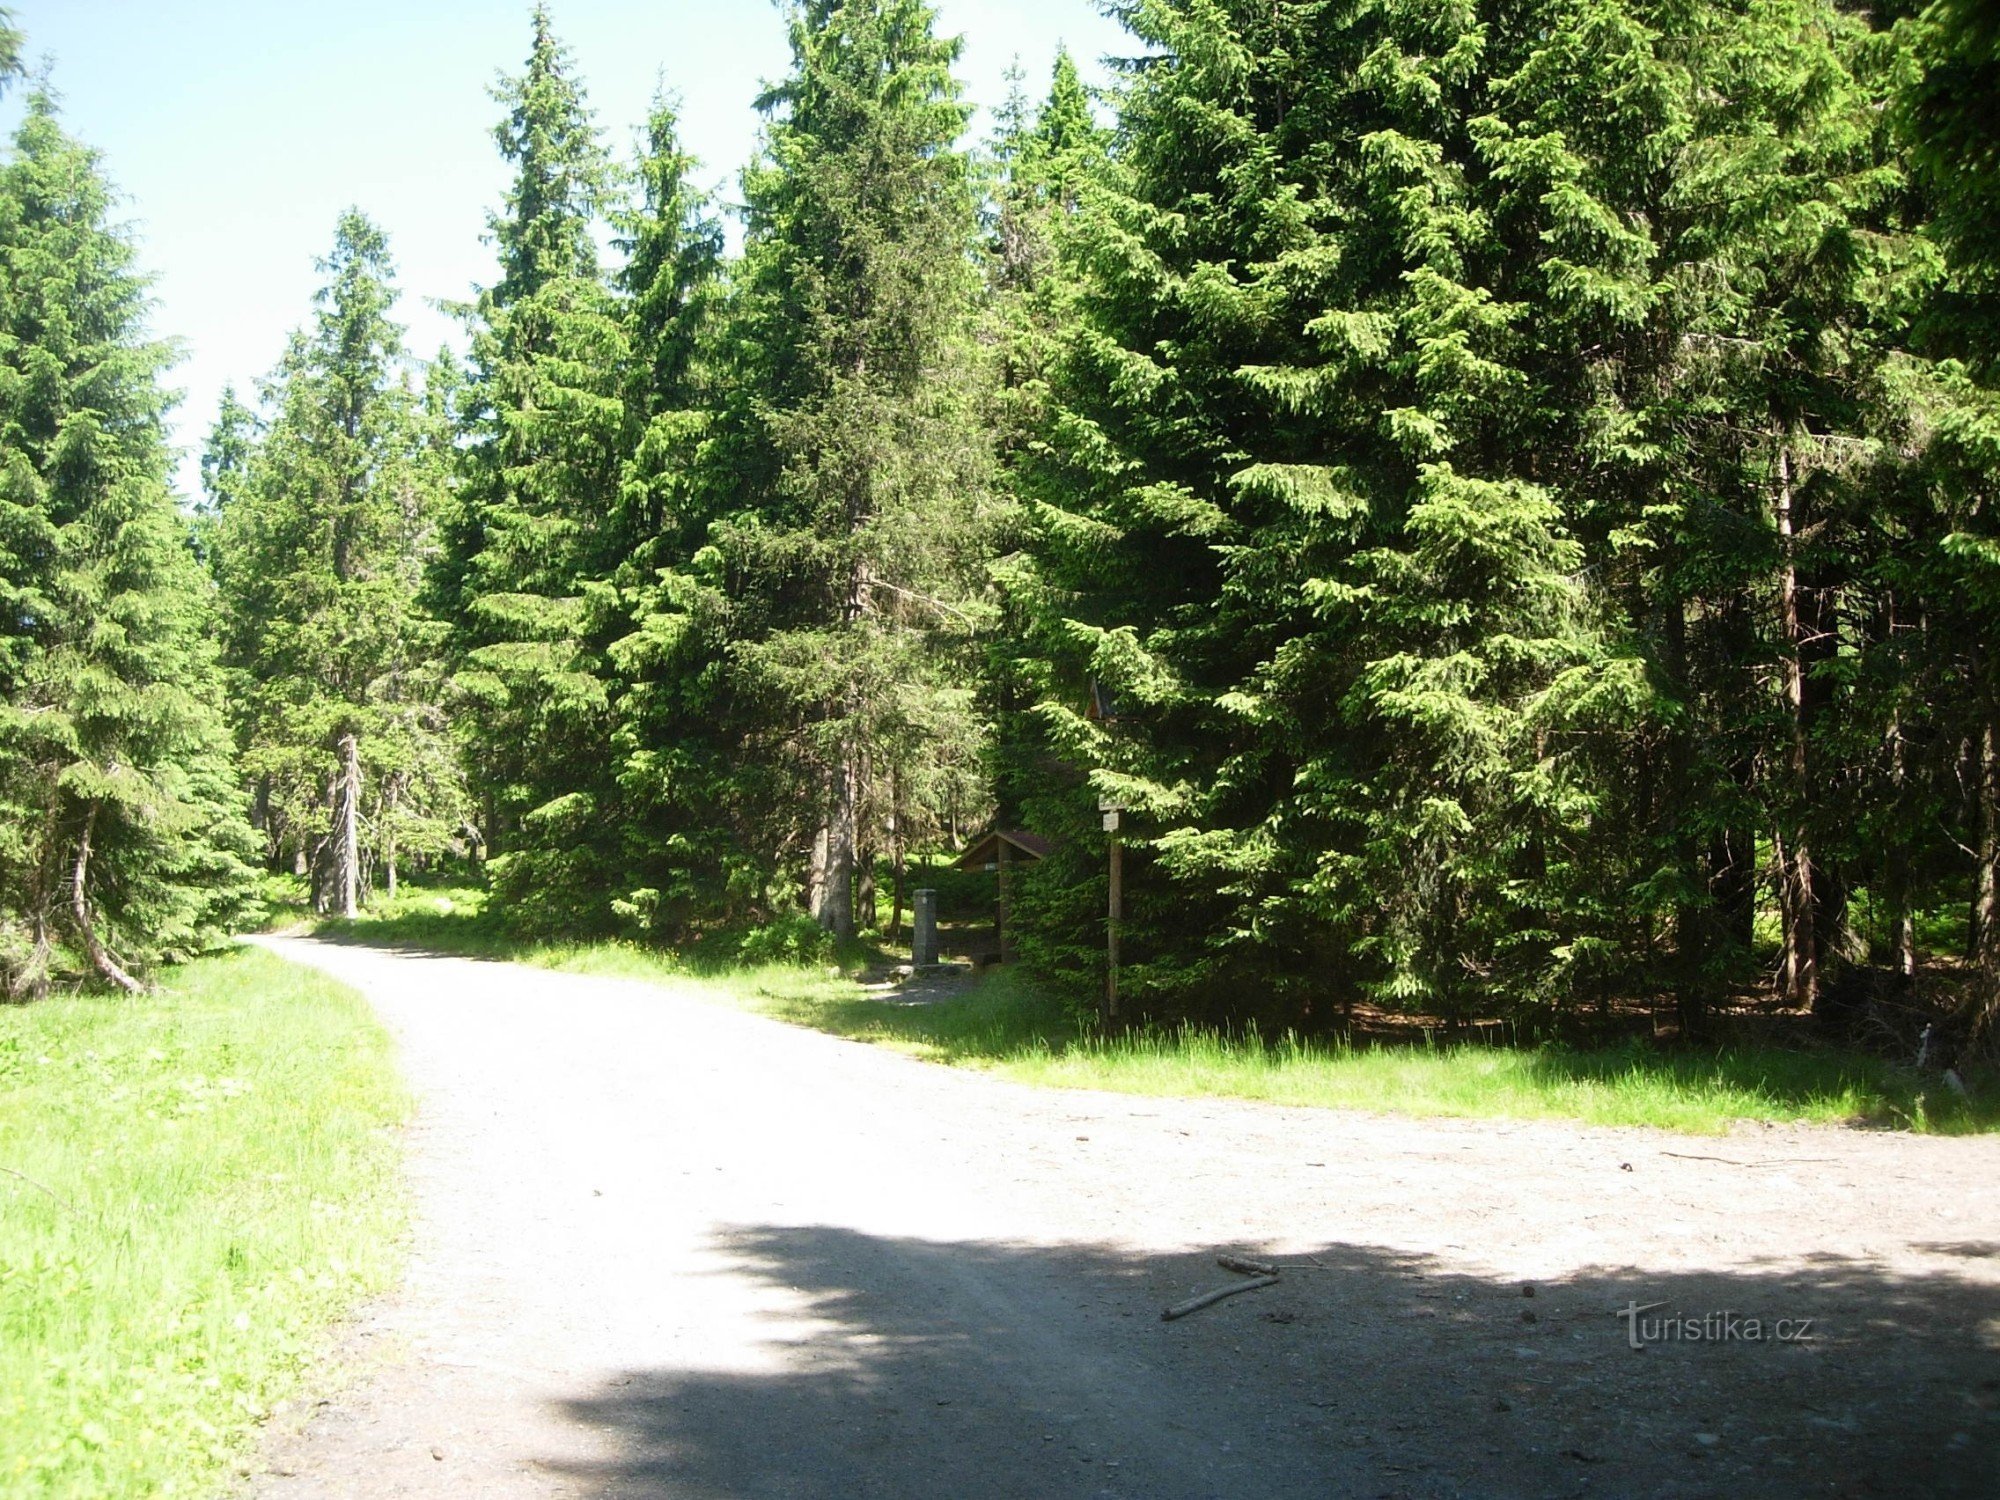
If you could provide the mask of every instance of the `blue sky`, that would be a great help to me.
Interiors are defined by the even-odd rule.
[[[186,357],[173,376],[187,396],[177,418],[184,492],[198,484],[194,459],[225,381],[245,393],[278,359],[289,331],[303,322],[339,210],[356,203],[387,230],[396,256],[412,349],[427,354],[457,333],[427,299],[460,298],[493,275],[482,231],[506,181],[490,132],[499,114],[487,91],[497,71],[517,72],[529,44],[528,0],[352,0],[333,8],[281,0],[8,0],[33,62],[49,57],[68,129],[102,152],[156,284],[155,333],[179,341]],[[733,200],[736,173],[754,148],[759,121],[751,105],[762,81],[783,75],[789,60],[779,11],[763,0],[551,0],[556,29],[570,46],[608,142],[625,154],[659,81],[682,96],[684,131],[709,180]],[[1129,51],[1129,39],[1088,0],[935,0],[943,32],[965,38],[959,73],[973,102],[990,107],[1004,95],[1003,72],[1017,53],[1038,96],[1060,41],[1100,80],[1099,57]]]

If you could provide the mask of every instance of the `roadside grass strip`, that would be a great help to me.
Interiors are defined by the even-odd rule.
[[[995,970],[964,995],[915,1006],[877,997],[826,965],[725,963],[617,941],[541,943],[508,937],[484,915],[480,891],[413,894],[379,917],[322,929],[337,940],[395,943],[522,962],[566,972],[694,985],[716,997],[786,1022],[903,1051],[929,1061],[984,1070],[1027,1084],[1168,1096],[1210,1096],[1407,1115],[1566,1120],[1714,1135],[1745,1121],[1875,1126],[1946,1135],[2000,1130],[2000,1095],[1989,1078],[1962,1097],[1937,1076],[1854,1050],[1745,1045],[1658,1048],[1641,1039],[1597,1048],[1431,1040],[1415,1044],[1229,1034],[1189,1027],[1104,1037],[1016,969]]]
[[[397,1274],[407,1214],[399,1178],[399,1126],[408,1113],[388,1037],[357,994],[321,976],[251,949],[169,970],[158,993],[143,997],[67,996],[0,1011],[0,1495],[88,1500],[215,1494],[250,1450],[259,1423],[295,1385],[330,1323]]]

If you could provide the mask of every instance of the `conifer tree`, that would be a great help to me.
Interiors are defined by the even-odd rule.
[[[806,868],[807,905],[823,928],[839,935],[855,931],[857,884],[919,766],[975,762],[981,729],[962,644],[971,625],[993,502],[979,420],[982,374],[973,345],[975,211],[967,162],[954,146],[967,118],[951,70],[959,47],[934,35],[932,10],[917,0],[811,0],[788,8],[794,72],[760,100],[770,119],[763,155],[746,175],[747,234],[741,291],[729,341],[737,352],[727,426],[711,450],[742,498],[709,529],[727,592],[744,757],[758,773],[766,858]]]
[[[1992,104],[2000,81],[2000,11],[1985,0],[1935,0],[1906,34],[1919,66],[1902,99],[1916,175],[1936,207],[1932,231],[1944,250],[1949,274],[1933,291],[1924,325],[1930,352],[1949,356],[1930,371],[1912,371],[1912,393],[1932,434],[1922,488],[1908,523],[1914,536],[1937,542],[1917,568],[1924,647],[1904,697],[1913,713],[1932,728],[1940,762],[1929,777],[1909,777],[1920,789],[1928,778],[1931,795],[1902,802],[1903,827],[1957,827],[1952,844],[1974,852],[1969,949],[1982,974],[1974,1025],[1983,1036],[2000,1029],[2000,643],[1993,624],[2000,605],[2000,248],[2000,127]]]
[[[271,419],[253,448],[245,448],[246,414],[225,402],[203,471],[215,510],[214,565],[226,603],[226,659],[233,670],[241,743],[269,859],[288,854],[313,877],[316,905],[351,916],[376,867],[393,887],[400,857],[441,854],[464,815],[442,704],[438,632],[415,608],[422,570],[443,501],[430,423],[405,361],[388,245],[380,230],[355,209],[338,222],[311,326],[297,334],[267,391]]]
[[[997,129],[988,149],[997,179],[993,186],[994,278],[1001,292],[1022,292],[1038,282],[1051,257],[1052,219],[1074,209],[1085,180],[1101,166],[1107,144],[1106,133],[1096,123],[1088,94],[1071,55],[1060,47],[1053,68],[1049,94],[1038,109],[1029,106],[1018,64],[1008,74],[1010,95],[997,117]]]
[[[250,835],[234,788],[206,617],[212,599],[192,555],[189,532],[169,493],[163,374],[171,355],[145,335],[146,288],[130,245],[111,225],[113,198],[94,154],[63,133],[46,91],[33,95],[0,175],[0,557],[0,847],[0,982],[11,996],[37,995],[65,971],[134,990],[150,966],[215,944],[248,906]]]
[[[1029,590],[1040,620],[1042,750],[1089,780],[1029,776],[1036,817],[1078,851],[1040,867],[1037,953],[1081,976],[1094,943],[1082,900],[1097,795],[1122,802],[1138,832],[1128,880],[1130,985],[1170,1011],[1234,1003],[1227,980],[1256,977],[1266,1013],[1296,1022],[1318,997],[1380,996],[1456,1008],[1465,974],[1491,974],[1502,944],[1532,928],[1546,969],[1557,944],[1545,913],[1514,912],[1519,811],[1539,799],[1546,823],[1581,816],[1553,769],[1535,790],[1536,725],[1565,701],[1545,697],[1560,677],[1597,662],[1557,510],[1522,470],[1511,441],[1523,379],[1509,364],[1516,313],[1487,289],[1496,249],[1469,183],[1485,33],[1467,10],[1391,6],[1357,19],[1314,4],[1140,6],[1135,24],[1159,54],[1132,85],[1117,162],[1069,240],[1085,291],[1056,375],[1046,459],[1031,462],[1039,532]]]
[[[261,431],[256,412],[241,401],[233,384],[225,384],[220,395],[217,417],[204,444],[200,464],[204,499],[213,513],[220,514],[240,497]]]
[[[454,516],[431,581],[432,606],[451,626],[468,770],[481,801],[486,844],[503,855],[494,872],[519,921],[544,927],[603,924],[606,873],[592,851],[610,812],[599,807],[599,777],[607,761],[612,716],[605,663],[592,647],[585,583],[607,578],[618,557],[617,501],[628,440],[623,384],[630,353],[625,319],[598,265],[594,232],[606,207],[612,172],[567,52],[553,34],[546,7],[536,8],[527,68],[495,90],[508,112],[494,136],[515,174],[504,208],[488,221],[502,274],[473,309],[472,376],[461,408],[469,437]]]
[[[753,866],[730,819],[728,739],[719,733],[725,696],[716,665],[723,646],[723,598],[700,555],[712,509],[701,459],[717,400],[715,343],[722,303],[723,233],[706,197],[692,181],[698,165],[680,141],[677,106],[662,96],[648,117],[638,168],[641,200],[622,216],[620,289],[626,294],[632,352],[625,394],[629,450],[619,486],[617,560],[607,578],[587,588],[587,601],[614,683],[611,804],[616,825],[606,857],[618,870],[610,908],[622,925],[646,935],[674,935],[741,902],[742,887]]]
[[[999,358],[995,381],[997,456],[1017,493],[1033,498],[1044,471],[1059,491],[1065,482],[1058,466],[1050,466],[1053,384],[1067,336],[1080,320],[1081,266],[1068,238],[1084,218],[1085,199],[1104,190],[1100,180],[1112,172],[1110,132],[1098,126],[1071,57],[1059,49],[1048,94],[1038,107],[1030,106],[1017,68],[1010,77],[1013,93],[989,148],[994,173],[988,254],[988,313]],[[995,543],[999,622],[988,640],[984,676],[994,727],[987,768],[1000,826],[1019,829],[1045,814],[1031,808],[1046,751],[1041,731],[1027,711],[1038,695],[1043,651],[1035,635],[1049,602],[1035,587],[1027,545],[1033,537],[1032,507],[1025,507]],[[1009,904],[1036,909],[1036,889],[1010,880]],[[1090,879],[1084,868],[1064,869],[1064,881]],[[1023,924],[1017,920],[1007,946],[1018,951]],[[1065,849],[1056,865],[1068,867],[1077,856]]]
[[[1750,967],[1759,835],[1771,841],[1784,931],[1782,988],[1808,1006],[1845,948],[1846,869],[1866,848],[1847,835],[1864,823],[1832,789],[1875,778],[1837,742],[1850,713],[1840,656],[1865,649],[1872,604],[1866,563],[1884,550],[1864,503],[1904,441],[1885,377],[1900,349],[1925,257],[1899,223],[1899,173],[1880,130],[1883,80],[1870,78],[1866,29],[1827,5],[1685,8],[1589,0],[1547,6],[1517,44],[1480,143],[1502,186],[1499,220],[1522,252],[1510,261],[1511,292],[1538,310],[1540,409],[1557,420],[1532,440],[1554,461],[1605,591],[1617,599],[1661,696],[1660,711],[1625,756],[1637,773],[1615,781],[1615,826],[1644,831],[1629,849],[1630,949],[1669,952],[1685,1030]]]
[[[2000,95],[2000,7],[1987,0],[1934,0],[1915,21],[1909,41],[1918,66],[1901,99],[1914,165],[1934,204],[1932,229],[1950,253],[1956,284],[1941,289],[1930,330],[1933,342],[1988,371],[2000,356],[2000,223],[1994,211],[2000,200],[2000,117],[1994,102]]]

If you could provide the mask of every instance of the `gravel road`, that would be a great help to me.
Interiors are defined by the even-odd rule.
[[[407,1284],[352,1327],[323,1383],[331,1398],[275,1420],[250,1492],[274,1500],[314,1497],[1053,1497],[1980,1496],[2000,1495],[2000,1138],[1933,1140],[1880,1132],[1755,1128],[1718,1140],[1542,1123],[1458,1122],[1030,1089],[768,1022],[675,988],[287,938],[265,946],[358,987],[393,1027],[421,1107],[408,1144],[419,1219]],[[1283,1260],[1281,1283],[1165,1323],[1161,1307],[1234,1279],[1212,1259],[1222,1249]],[[1812,1321],[1803,1341],[1771,1338],[1779,1319]]]

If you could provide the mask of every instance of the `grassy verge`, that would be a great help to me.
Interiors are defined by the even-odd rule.
[[[481,916],[479,892],[459,890],[415,894],[350,930],[361,941],[404,942],[447,951],[511,959],[560,970],[629,978],[699,980],[712,993],[781,1020],[956,1066],[979,1068],[1028,1084],[1160,1095],[1238,1097],[1283,1104],[1423,1115],[1563,1119],[1713,1134],[1739,1121],[1870,1124],[1942,1134],[2000,1130],[2000,1093],[1990,1080],[1967,1101],[1938,1081],[1866,1053],[1757,1046],[1669,1050],[1638,1044],[1601,1049],[1264,1041],[1190,1030],[1102,1039],[1080,1029],[1066,1011],[1013,971],[995,972],[965,996],[914,1006],[875,998],[824,966],[726,965],[621,943],[529,943],[509,938]]]
[[[0,1011],[0,1230],[0,1494],[43,1497],[191,1496],[213,1493],[252,1440],[256,1423],[291,1385],[327,1324],[364,1294],[388,1284],[400,1253],[403,1212],[394,1128],[407,1111],[385,1035],[351,990],[255,951],[202,961],[167,974],[163,993],[146,999],[67,997]]]
[[[1689,1133],[1721,1133],[1737,1121],[1868,1123],[1944,1134],[2000,1129],[2000,1098],[1989,1088],[1964,1101],[1936,1080],[1862,1053],[1765,1047],[1665,1050],[1642,1044],[1591,1050],[1548,1046],[1347,1044],[1231,1037],[1191,1029],[1105,1038],[1080,1033],[1063,1010],[1012,972],[995,973],[966,996],[922,1007],[884,1003],[818,974],[749,972],[722,981],[731,992],[776,1018],[904,1050],[939,1062],[981,1068],[1027,1084],[1153,1095],[1235,1097],[1289,1105],[1437,1116],[1570,1119],[1601,1125],[1647,1126]]]

